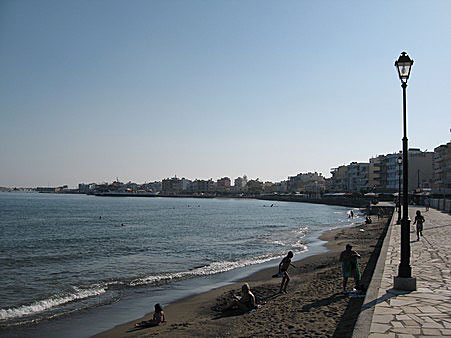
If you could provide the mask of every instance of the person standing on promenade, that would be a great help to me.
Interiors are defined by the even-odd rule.
[[[343,282],[343,292],[346,293],[346,289],[348,278],[352,276],[354,279],[356,289],[360,288],[359,287],[360,279],[360,273],[357,261],[357,259],[361,257],[356,251],[352,250],[352,245],[348,244],[347,243],[345,251],[341,252],[339,260],[342,264]]]
[[[413,224],[416,225],[417,241],[421,240],[420,239],[420,235],[423,236],[422,233],[423,229],[423,225],[425,221],[424,217],[421,214],[420,210],[417,210],[416,213],[415,219]]]
[[[427,197],[425,200],[426,213],[428,210],[429,212],[430,204],[430,199]]]

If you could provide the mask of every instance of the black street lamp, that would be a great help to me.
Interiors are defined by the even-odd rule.
[[[409,78],[412,66],[414,61],[403,51],[397,61],[395,61],[395,66],[397,69],[403,91],[403,137],[402,141],[403,149],[402,157],[403,171],[403,201],[401,227],[401,253],[400,262],[398,270],[398,275],[395,279],[395,289],[412,290],[416,290],[416,280],[412,276],[410,262],[410,221],[408,217],[408,145],[406,119],[407,119],[406,106],[406,94],[407,82]]]
[[[397,160],[398,166],[398,199],[397,203],[398,211],[398,219],[396,224],[401,224],[401,167],[403,160],[401,156],[399,156]]]

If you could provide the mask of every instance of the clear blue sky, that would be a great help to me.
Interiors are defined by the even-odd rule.
[[[111,181],[117,177],[122,181],[146,182],[173,176],[204,179],[247,175],[262,180],[280,181],[300,172],[317,171],[329,176],[330,168],[353,161],[366,161],[375,155],[396,152],[401,148],[402,128],[402,91],[393,63],[404,49],[415,60],[408,89],[408,146],[429,150],[450,140],[451,114],[451,1],[188,1],[130,1],[0,0],[0,186],[76,185],[81,182]]]

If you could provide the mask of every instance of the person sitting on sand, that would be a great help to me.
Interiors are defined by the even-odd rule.
[[[165,317],[163,309],[161,305],[157,303],[154,307],[155,311],[153,315],[153,319],[151,320],[145,321],[135,324],[136,327],[150,327],[159,325],[161,323],[165,322]]]
[[[296,267],[291,263],[291,259],[292,259],[294,255],[292,251],[289,251],[286,257],[283,258],[279,265],[279,271],[278,276],[283,276],[282,280],[279,293],[287,293],[287,287],[290,280],[290,278],[287,271],[290,265],[294,267]]]
[[[223,311],[227,311],[236,308],[244,312],[247,312],[256,308],[256,302],[254,294],[251,292],[250,287],[248,283],[244,283],[242,286],[241,291],[241,297],[235,296],[234,296],[236,299],[232,301],[232,303],[227,306]]]
[[[360,273],[357,261],[357,259],[361,257],[356,251],[352,250],[352,245],[348,244],[347,243],[345,251],[341,252],[339,260],[342,264],[343,282],[343,292],[346,293],[346,289],[348,278],[352,276],[354,280],[356,288],[357,290],[359,288],[360,278]]]

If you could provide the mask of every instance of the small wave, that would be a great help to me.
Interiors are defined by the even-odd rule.
[[[234,262],[227,261],[223,262],[215,262],[205,266],[193,269],[189,271],[185,271],[181,272],[164,274],[165,275],[149,276],[133,280],[130,284],[131,286],[135,286],[158,283],[159,282],[182,279],[191,277],[204,276],[225,272],[234,269],[251,265],[264,263],[273,259],[280,257],[280,255],[266,255],[268,256],[263,256],[256,259],[243,260]]]
[[[300,252],[304,252],[308,250],[308,248],[304,243],[303,241],[298,241],[292,245],[293,247],[298,249],[298,253]],[[299,249],[300,247],[300,251]]]
[[[185,278],[205,276],[229,271],[233,269],[240,268],[252,265],[260,264],[285,256],[283,255],[275,254],[273,255],[267,255],[259,257],[255,259],[250,259],[233,262],[228,261],[222,262],[214,262],[214,263],[187,271],[154,276],[149,276],[136,279],[130,282],[130,286],[138,286],[152,284],[174,280],[187,279]],[[307,251],[307,246],[301,243],[297,243],[293,245],[295,253],[301,253]]]
[[[307,227],[300,227],[299,229],[295,230],[294,229],[294,233],[298,236],[301,236],[302,237],[306,235],[306,232],[310,229]]]
[[[278,240],[267,240],[266,243],[271,244],[283,246],[287,245],[282,241]]]
[[[74,286],[75,293],[71,293],[60,296],[54,296],[44,300],[37,301],[29,305],[24,305],[19,307],[6,309],[0,309],[0,320],[6,320],[31,315],[49,310],[55,307],[75,301],[102,294],[106,292],[104,287],[98,287],[90,289],[81,289]]]

